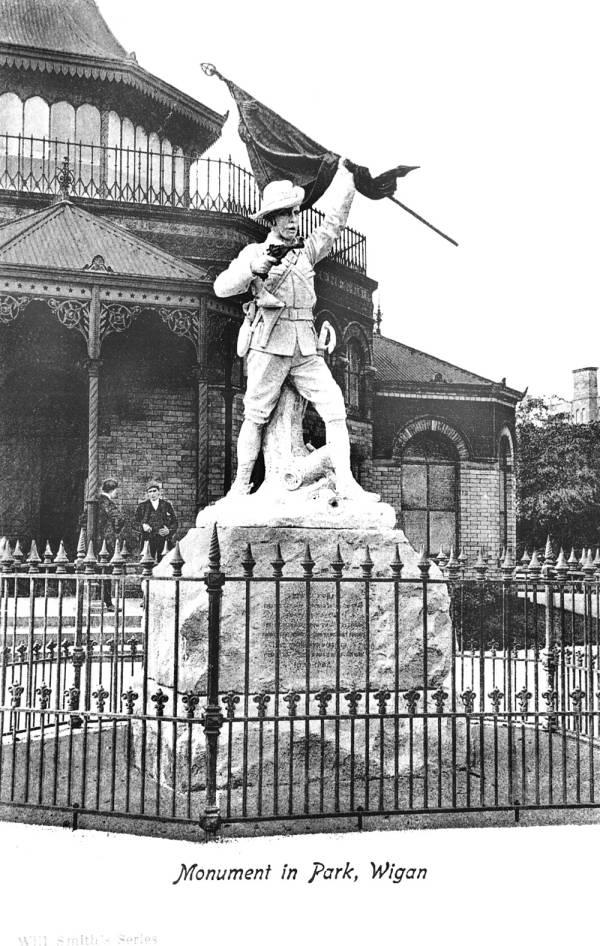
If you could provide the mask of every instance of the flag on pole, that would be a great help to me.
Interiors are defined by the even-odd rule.
[[[240,117],[239,133],[247,148],[251,166],[261,193],[270,181],[285,179],[303,187],[306,193],[303,208],[311,207],[325,192],[332,180],[338,165],[339,155],[326,149],[303,133],[289,122],[254,98],[230,80],[222,77],[226,82],[238,108]],[[367,168],[346,160],[347,165],[353,174],[358,192],[371,199],[380,199],[394,195],[397,177],[403,177],[416,167],[399,165],[374,178]]]

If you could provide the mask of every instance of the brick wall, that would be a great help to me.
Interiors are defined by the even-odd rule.
[[[387,503],[393,507],[399,516],[401,509],[401,471],[399,465],[390,462],[378,460],[373,460],[370,465],[370,475],[368,483],[366,485],[368,489],[380,494],[382,501]]]
[[[480,464],[473,462],[462,462],[460,466],[460,544],[472,565],[480,547],[484,554],[497,555],[500,543],[500,520],[499,513],[500,491],[500,476],[498,463]]]
[[[197,390],[191,369],[195,360],[192,345],[176,337],[154,317],[137,321],[129,331],[120,336],[109,336],[103,347],[100,381],[99,453],[101,478],[113,474],[121,484],[119,501],[130,529],[137,503],[145,499],[146,481],[155,475],[162,480],[165,498],[172,503],[179,520],[179,533],[183,534],[193,525],[196,513],[197,425]]]
[[[208,503],[214,502],[223,496],[225,468],[224,460],[225,442],[225,429],[226,409],[223,388],[209,387],[208,423],[209,435],[209,459],[208,464],[209,478]]]

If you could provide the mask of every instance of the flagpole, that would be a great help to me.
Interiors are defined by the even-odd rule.
[[[413,210],[401,202],[394,196],[388,196],[388,199],[396,204],[439,235],[458,248],[459,244],[455,240],[443,232],[425,219]]]
[[[455,240],[436,227],[416,212],[400,201],[395,197],[390,195],[388,198],[390,200],[429,228],[456,247],[459,245]],[[208,76],[216,76],[227,84],[228,81],[217,69],[212,63],[201,63],[201,67],[204,73]]]

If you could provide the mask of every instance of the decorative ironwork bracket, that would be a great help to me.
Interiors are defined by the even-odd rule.
[[[175,335],[189,339],[195,347],[197,354],[199,349],[198,342],[198,336],[199,314],[198,310],[181,308],[177,309],[170,309],[162,306],[159,311],[162,320]]]
[[[100,340],[102,341],[111,334],[123,332],[129,329],[133,323],[134,319],[141,313],[142,309],[141,305],[126,305],[119,303],[103,303],[101,308],[100,321]]]
[[[0,323],[9,324],[17,318],[25,307],[31,300],[27,297],[17,297],[10,295],[0,295]]]
[[[81,301],[69,299],[63,300],[50,298],[44,300],[56,315],[60,323],[66,328],[70,330],[77,329],[87,341],[89,334],[89,324],[90,306],[89,301]]]

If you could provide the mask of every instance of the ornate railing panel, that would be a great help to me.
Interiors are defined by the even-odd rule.
[[[466,578],[452,553],[435,573],[424,555],[419,562],[420,578],[406,578],[397,554],[385,569],[365,552],[357,573],[350,574],[339,552],[325,569],[307,550],[295,570],[285,564],[285,549],[275,547],[269,561],[256,562],[250,546],[240,552],[240,574],[224,574],[215,530],[204,577],[187,578],[178,545],[171,558],[172,576],[153,576],[153,561],[147,552],[132,566],[117,545],[110,564],[105,550],[97,558],[82,540],[74,562],[47,547],[43,556],[4,543],[0,565],[0,806],[41,806],[72,811],[75,823],[81,815],[109,815],[203,824],[208,832],[243,822],[356,818],[501,810],[515,813],[554,808],[600,807],[597,772],[600,761],[600,567],[588,555],[581,568],[547,556],[516,569],[506,555],[500,578],[488,578],[484,561],[476,562],[477,578]],[[410,596],[421,605],[409,662],[403,649],[403,603]],[[434,602],[451,602],[452,630],[441,660]],[[203,620],[194,624],[182,603],[192,594],[202,598]],[[381,663],[381,602],[387,602],[389,656]],[[235,662],[224,618],[228,600],[235,600]],[[108,608],[99,584],[111,581],[114,607]],[[266,621],[270,627],[266,650],[260,636]]]
[[[259,192],[253,175],[230,159],[196,157],[183,154],[180,150],[160,152],[78,143],[45,138],[37,138],[0,134],[0,189],[29,193],[74,196],[81,199],[105,200],[190,211],[205,211],[246,216],[256,212],[260,205]],[[345,228],[335,246],[331,257],[358,272],[366,273],[366,241],[364,236],[351,228]],[[303,233],[310,232],[323,217],[319,211],[311,209],[303,215]]]

